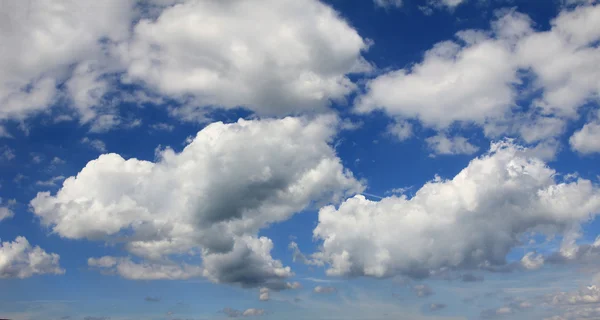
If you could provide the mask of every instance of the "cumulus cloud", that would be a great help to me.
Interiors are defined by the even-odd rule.
[[[259,295],[259,300],[262,301],[268,301],[270,297],[269,295],[269,291],[270,292],[268,288],[260,288]]]
[[[444,129],[457,122],[471,123],[483,127],[486,135],[493,137],[508,134],[520,137],[529,142],[555,137],[563,132],[566,122],[577,118],[579,107],[590,101],[596,101],[600,91],[595,80],[600,76],[599,48],[595,45],[600,38],[600,5],[583,5],[571,10],[566,8],[551,23],[551,30],[537,31],[533,29],[531,20],[526,16],[513,11],[502,11],[491,25],[491,30],[464,30],[456,33],[456,39],[438,43],[426,52],[422,60],[408,68],[387,72],[368,82],[365,93],[357,99],[355,105],[357,112],[368,112],[375,109],[383,109],[390,115],[419,120],[426,126],[437,129]],[[583,145],[589,134],[595,127],[591,124],[571,140],[572,145]],[[531,94],[532,90],[540,92],[530,105],[519,106],[518,101],[522,94]]]
[[[294,118],[255,120],[251,121],[241,120],[233,124],[214,123],[201,130],[191,142],[179,153],[167,148],[159,152],[155,162],[132,159],[126,160],[116,154],[105,154],[87,164],[76,176],[67,178],[58,193],[40,192],[31,202],[32,211],[55,233],[66,238],[123,242],[128,252],[146,261],[138,263],[122,258],[112,269],[122,276],[135,279],[146,277],[170,279],[197,276],[201,269],[188,269],[170,260],[173,255],[199,255],[202,259],[202,275],[215,282],[236,283],[245,286],[258,286],[276,289],[287,288],[284,279],[293,274],[290,268],[270,256],[274,244],[269,238],[256,236],[259,230],[272,223],[286,220],[309,206],[339,201],[347,195],[362,191],[363,187],[341,163],[330,144],[339,122],[334,116],[321,116],[316,119]]]
[[[427,138],[425,140],[428,146],[432,151],[434,155],[448,155],[465,154],[469,155],[474,153],[478,151],[478,147],[471,144],[465,137],[459,136],[449,137],[444,134],[438,134],[438,135]]]
[[[578,130],[570,137],[569,142],[572,149],[582,154],[590,154],[600,152],[600,114],[596,114],[594,118],[583,126],[582,128]]]
[[[324,110],[332,100],[341,100],[356,88],[346,74],[370,70],[370,65],[361,57],[361,52],[367,49],[369,44],[330,7],[316,0],[254,0],[250,1],[186,1],[165,9],[157,19],[143,19],[135,26],[133,39],[118,51],[127,69],[127,77],[135,81],[140,81],[164,94],[176,97],[194,95],[194,103],[173,111],[176,115],[186,118],[193,118],[195,114],[203,111],[194,106],[218,106],[226,108],[246,107],[262,115],[282,115]]]
[[[487,268],[506,265],[506,256],[510,250],[519,244],[519,237],[525,232],[534,230],[542,233],[553,234],[567,232],[571,225],[586,221],[600,210],[600,188],[589,180],[578,178],[565,182],[556,181],[556,172],[539,159],[531,156],[527,149],[508,141],[492,143],[489,152],[473,160],[452,179],[436,179],[427,183],[410,199],[405,196],[393,196],[384,198],[379,201],[370,201],[360,195],[348,199],[338,207],[326,206],[319,210],[319,222],[314,231],[314,237],[323,241],[321,248],[315,255],[322,261],[328,264],[327,275],[340,275],[384,277],[398,274],[421,277],[441,268]]]
[[[530,252],[526,254],[525,254],[521,260],[521,264],[525,269],[534,270],[541,268],[544,264],[544,259],[543,255],[534,253],[535,252]]]
[[[412,137],[413,133],[413,129],[412,125],[408,122],[404,120],[400,119],[396,119],[393,123],[389,125],[387,129],[388,133],[395,137],[396,138],[400,141],[404,141]]]
[[[48,253],[38,246],[32,247],[26,238],[19,236],[12,242],[5,241],[0,244],[0,278],[27,278],[35,275],[48,274],[54,274],[59,275],[65,273],[65,270],[60,267],[59,262],[60,256],[54,253]]]
[[[6,15],[0,33],[0,40],[4,45],[3,58],[0,62],[0,103],[3,107],[0,111],[0,120],[7,119],[21,120],[33,114],[44,110],[52,105],[57,97],[58,90],[56,86],[67,80],[67,91],[75,109],[82,117],[82,121],[88,121],[95,116],[96,98],[105,90],[103,82],[97,79],[87,66],[97,61],[106,68],[111,65],[105,52],[110,43],[128,39],[130,23],[133,17],[133,0],[122,1],[118,0],[98,1],[93,0],[52,2],[37,0],[30,0],[25,7],[21,1],[8,0],[2,3],[3,11]]]

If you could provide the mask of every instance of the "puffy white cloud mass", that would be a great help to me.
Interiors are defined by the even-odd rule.
[[[563,10],[551,23],[551,29],[547,31],[534,31],[530,17],[511,11],[504,11],[492,24],[490,31],[476,30],[466,30],[456,33],[456,39],[438,43],[425,53],[422,61],[410,67],[385,73],[368,82],[365,93],[356,100],[356,110],[360,112],[382,109],[394,116],[419,119],[426,127],[445,128],[456,122],[468,122],[484,127],[486,135],[494,137],[504,134],[514,134],[529,142],[559,135],[564,131],[564,122],[578,117],[579,107],[591,101],[597,101],[600,93],[600,49],[596,45],[600,38],[600,5],[583,5],[571,10]],[[529,95],[538,90],[540,95],[529,105],[518,105],[518,99],[524,95]]]
[[[442,155],[470,154],[472,154],[478,151],[478,147],[475,146],[468,141],[467,138],[460,136],[448,137],[446,134],[439,134],[425,139],[425,140],[429,148],[432,150],[433,154]]]
[[[404,196],[391,196],[378,201],[371,201],[360,195],[348,199],[338,207],[327,206],[320,209],[318,226],[314,229],[314,237],[323,241],[320,251],[312,255],[329,265],[327,275],[339,275],[384,277],[398,274],[419,277],[441,268],[472,268],[504,265],[509,251],[520,243],[519,238],[524,232],[533,231],[549,234],[565,232],[573,225],[587,220],[600,211],[600,187],[592,181],[580,178],[562,182],[556,180],[556,172],[527,150],[508,141],[492,143],[489,152],[474,160],[452,179],[445,180],[438,177],[422,186],[411,199]],[[536,256],[527,256],[525,264],[533,268],[542,262]]]
[[[90,123],[93,131],[104,131],[122,123],[116,106],[105,98],[122,83],[138,82],[150,89],[188,103],[183,109],[172,110],[175,114],[189,119],[202,112],[205,107],[245,107],[264,115],[296,114],[306,111],[324,111],[332,100],[343,100],[356,86],[346,75],[370,70],[371,66],[361,56],[370,43],[364,39],[331,7],[317,0],[259,0],[243,1],[197,0],[175,1],[109,0],[105,1],[81,0],[50,1],[46,0],[28,0],[26,6],[19,0],[2,1],[1,10],[5,17],[0,25],[1,59],[0,68],[0,120],[12,119],[21,121],[34,114],[46,111],[60,100],[81,123]]]
[[[332,100],[341,100],[356,88],[346,75],[350,73],[367,71],[372,67],[361,57],[361,51],[368,49],[368,43],[332,8],[316,0],[272,0],[228,1],[212,0],[208,1],[186,1],[165,9],[157,19],[143,19],[135,26],[132,40],[118,50],[127,70],[127,77],[135,81],[141,81],[165,94],[175,97],[191,95],[196,98],[194,103],[203,106],[219,106],[227,108],[246,107],[263,115],[278,115],[295,114],[305,111],[324,110]],[[199,110],[191,106],[175,111],[180,116],[191,117]]]
[[[179,153],[169,148],[159,151],[155,162],[133,159],[124,159],[116,154],[105,154],[87,164],[76,176],[67,178],[58,193],[41,192],[30,202],[33,212],[55,233],[65,238],[100,240],[122,242],[128,252],[146,261],[137,266],[126,260],[120,260],[112,264],[122,276],[135,279],[140,269],[152,269],[151,273],[162,274],[156,278],[177,278],[183,276],[173,268],[174,262],[169,259],[174,255],[200,255],[202,259],[202,275],[215,282],[236,283],[246,286],[264,286],[276,289],[286,285],[281,281],[292,274],[291,269],[269,255],[274,243],[269,238],[256,236],[259,230],[273,223],[286,220],[294,214],[310,206],[340,201],[345,196],[362,191],[363,187],[343,166],[330,144],[339,122],[335,116],[321,116],[312,120],[291,117],[274,120],[240,120],[233,124],[214,123],[207,126]],[[157,270],[152,264],[168,265],[169,270]]]
[[[106,84],[96,76],[98,72],[107,72],[115,66],[106,52],[110,43],[126,40],[130,36],[129,28],[134,15],[133,8],[134,0],[109,0],[105,1],[81,0],[50,1],[46,0],[30,0],[25,4],[18,0],[6,0],[0,4],[3,17],[0,27],[0,40],[3,44],[1,51],[0,68],[0,120],[7,119],[21,120],[35,113],[45,110],[53,104],[58,92],[57,86],[68,80],[68,96],[83,122],[91,121],[99,111],[98,99],[105,91]]]
[[[582,154],[588,154],[600,152],[600,114],[596,114],[596,116],[579,130],[578,130],[570,137],[569,142],[572,149]]]
[[[60,267],[59,261],[60,257],[54,253],[48,253],[38,246],[32,247],[25,237],[19,236],[12,242],[2,242],[0,245],[0,278],[19,278],[21,279],[30,277],[34,275],[49,274],[64,274],[65,270]]]

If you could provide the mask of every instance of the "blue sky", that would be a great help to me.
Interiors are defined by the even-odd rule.
[[[216,319],[239,318],[274,319],[599,319],[600,302],[599,273],[600,254],[599,225],[594,216],[600,213],[600,113],[600,5],[594,0],[529,1],[513,0],[236,0],[227,2],[208,0],[11,1],[2,1],[0,90],[0,319]]]

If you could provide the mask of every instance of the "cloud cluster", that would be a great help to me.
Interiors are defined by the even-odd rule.
[[[26,238],[19,236],[12,242],[2,242],[0,245],[0,278],[19,278],[21,279],[30,277],[34,275],[49,274],[64,274],[65,270],[60,267],[59,262],[60,257],[54,253],[48,253],[38,246],[32,247]]]
[[[486,136],[495,137],[507,134],[517,136],[529,143],[555,137],[561,134],[567,121],[578,118],[580,107],[591,101],[596,101],[600,91],[597,80],[600,76],[600,49],[595,45],[600,39],[600,5],[587,5],[563,11],[551,22],[552,28],[547,31],[534,31],[530,17],[511,11],[504,11],[493,23],[490,31],[476,30],[464,30],[457,33],[455,41],[442,41],[425,53],[422,61],[410,67],[385,73],[368,82],[366,93],[358,98],[355,109],[360,112],[368,112],[375,109],[382,109],[391,115],[408,119],[418,119],[426,126],[442,130],[458,122],[475,124],[483,128]],[[578,132],[571,140],[572,147],[584,153],[596,152],[597,126],[595,120]],[[518,105],[524,96],[533,102],[527,105]],[[530,97],[533,91],[541,92],[538,96]]]
[[[292,215],[312,205],[318,206],[337,201],[348,195],[362,191],[363,187],[342,165],[330,144],[339,123],[336,117],[322,116],[312,120],[291,117],[275,120],[240,120],[233,124],[214,123],[206,127],[179,153],[167,148],[159,152],[155,162],[133,159],[127,160],[116,154],[105,154],[87,164],[76,176],[67,178],[57,193],[41,192],[30,203],[33,211],[53,232],[65,238],[98,240],[123,243],[126,250],[143,261],[120,258],[90,259],[90,266],[104,268],[130,279],[176,279],[202,275],[215,282],[234,283],[244,286],[262,286],[274,289],[287,288],[284,279],[293,274],[290,269],[270,256],[274,244],[269,238],[256,236],[259,230],[273,223],[289,219]],[[202,267],[184,266],[172,260],[175,255],[201,256]]]
[[[83,124],[89,123],[92,131],[103,131],[122,124],[118,108],[106,96],[122,84],[136,83],[184,103],[184,107],[172,110],[175,115],[189,119],[203,115],[206,107],[247,108],[263,115],[282,115],[325,110],[332,100],[341,101],[357,87],[347,76],[352,73],[362,73],[373,68],[361,56],[370,45],[334,9],[316,0],[186,1],[88,0],[53,3],[42,0],[30,0],[25,7],[19,0],[10,0],[2,2],[2,12],[7,13],[0,30],[0,40],[4,45],[3,58],[0,62],[0,121],[9,119],[22,121],[35,114],[47,111],[59,102],[70,110],[60,119],[78,119]],[[2,126],[2,136],[9,136]]]
[[[399,274],[417,277],[421,277],[441,268],[487,268],[504,265],[509,251],[519,244],[519,237],[524,233],[532,230],[547,234],[564,233],[574,224],[586,221],[592,216],[600,212],[600,187],[592,181],[580,178],[568,181],[557,181],[556,172],[539,159],[532,156],[528,149],[516,145],[509,141],[492,144],[489,152],[473,160],[453,178],[446,180],[438,177],[422,186],[412,198],[392,196],[376,201],[371,201],[359,195],[346,200],[339,207],[327,206],[319,209],[319,222],[314,231],[314,237],[323,241],[320,251],[312,256],[330,265],[326,273],[332,275],[385,277]],[[524,264],[530,268],[537,267],[541,262],[539,257],[528,255]]]

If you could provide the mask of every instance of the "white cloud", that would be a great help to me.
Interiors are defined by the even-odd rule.
[[[88,266],[99,269],[103,274],[117,274],[124,278],[132,280],[183,280],[202,276],[203,270],[201,267],[192,265],[163,262],[159,263],[149,263],[147,262],[137,263],[128,258],[118,258],[109,256],[105,256],[100,258],[88,258]]]
[[[220,106],[226,108],[246,107],[262,115],[282,115],[324,110],[332,100],[340,100],[355,89],[355,85],[347,78],[348,73],[367,71],[370,67],[360,55],[368,46],[367,42],[330,7],[316,0],[278,0],[214,1],[187,1],[165,9],[157,19],[143,19],[135,26],[133,40],[119,49],[128,77],[135,81],[141,81],[165,94],[175,97],[190,95],[195,97],[194,103],[175,110],[175,114],[185,118],[194,118],[196,113],[203,112],[203,106]]]
[[[246,317],[249,316],[260,316],[265,314],[265,310],[263,309],[262,309],[251,308],[247,309],[241,314]]]
[[[14,216],[14,212],[11,209],[11,208],[16,202],[17,201],[13,199],[8,201],[8,205],[6,206],[2,206],[2,198],[0,198],[0,221],[12,218]]]
[[[286,220],[309,206],[339,201],[345,196],[362,191],[363,187],[342,165],[330,144],[339,122],[334,116],[322,116],[313,120],[291,117],[275,120],[241,120],[232,124],[214,123],[201,130],[182,152],[177,153],[168,148],[158,152],[156,162],[131,159],[126,160],[116,154],[105,154],[90,162],[74,177],[67,178],[58,193],[40,192],[31,202],[34,213],[41,218],[42,223],[64,238],[123,241],[125,248],[129,253],[155,264],[172,264],[170,257],[176,254],[200,255],[202,259],[202,275],[215,282],[236,283],[246,286],[261,286],[275,289],[287,287],[283,280],[294,273],[269,255],[274,245],[269,238],[256,236],[259,230],[272,223]],[[129,237],[120,236],[127,230]]]
[[[260,288],[259,295],[259,300],[262,301],[268,301],[270,297],[269,296],[269,289],[267,288]]]
[[[539,254],[535,254],[534,252],[530,252],[526,254],[525,254],[521,260],[521,264],[525,269],[534,270],[538,269],[542,267],[544,263],[544,259],[543,255]]]
[[[32,247],[29,243],[26,238],[19,236],[12,242],[2,242],[0,245],[0,278],[19,278],[21,279],[30,277],[34,275],[49,274],[64,274],[65,270],[60,268],[59,261],[60,257],[54,253],[47,253],[38,246]]]
[[[507,142],[493,143],[489,152],[471,161],[468,166],[450,180],[436,179],[427,183],[409,199],[404,196],[384,198],[380,201],[370,201],[359,195],[347,200],[338,207],[326,206],[319,210],[319,222],[314,231],[314,238],[323,240],[321,250],[313,255],[329,265],[328,275],[361,275],[384,277],[399,274],[417,277],[427,276],[431,272],[444,267],[465,268],[497,266],[504,265],[506,256],[510,250],[519,244],[519,235],[532,230],[551,234],[568,231],[567,227],[587,220],[592,215],[600,212],[600,188],[590,181],[580,178],[566,182],[555,181],[556,173],[541,160],[531,157],[528,150]]]
[[[425,140],[428,146],[433,152],[436,155],[447,155],[466,154],[470,155],[478,151],[480,149],[473,145],[465,138],[461,136],[448,137],[444,134],[440,134],[430,137]]]
[[[169,132],[174,130],[174,126],[166,123],[157,123],[150,126],[153,129],[159,131],[169,131]]]
[[[4,147],[0,147],[0,160],[9,161],[15,158],[16,156],[13,149],[10,148],[6,146],[2,146]]]
[[[57,184],[57,182],[59,182],[65,179],[65,177],[63,176],[56,176],[44,181],[37,181],[35,185],[49,187],[56,186]]]
[[[596,116],[579,130],[577,131],[570,137],[569,142],[572,149],[582,154],[588,154],[600,152],[600,114],[596,114]]]
[[[91,139],[87,137],[84,137],[81,141],[81,143],[88,145],[93,148],[102,153],[106,152],[107,151],[106,146],[104,142],[98,139]]]
[[[396,119],[393,123],[389,125],[387,129],[388,133],[395,137],[396,138],[400,141],[404,141],[408,139],[413,136],[413,129],[412,125],[408,122],[404,120],[400,119]]]
[[[579,107],[591,101],[597,102],[600,91],[596,79],[600,78],[600,49],[594,46],[600,39],[600,5],[587,5],[571,10],[564,10],[551,22],[552,28],[547,31],[534,31],[529,17],[512,11],[503,11],[493,23],[490,31],[466,30],[456,33],[456,40],[439,42],[424,54],[423,60],[407,68],[387,72],[368,82],[365,93],[356,100],[355,109],[359,112],[368,112],[375,109],[384,109],[389,115],[420,120],[425,126],[437,129],[444,129],[457,122],[471,123],[483,127],[486,136],[497,137],[507,134],[518,136],[530,143],[556,137],[563,133],[567,122],[579,117]],[[530,105],[518,105],[519,98],[530,95],[534,92],[541,93]],[[583,132],[579,139],[589,141]]]
[[[2,10],[5,15],[0,33],[0,41],[4,45],[3,56],[0,62],[0,103],[3,107],[0,111],[0,119],[12,119],[21,120],[33,114],[44,110],[51,106],[57,97],[57,85],[68,79],[67,90],[74,102],[74,106],[84,120],[93,117],[94,112],[91,98],[102,89],[99,81],[94,86],[85,67],[91,61],[99,61],[103,65],[110,66],[104,49],[112,41],[116,42],[128,39],[130,23],[133,17],[133,1],[110,0],[104,1],[82,0],[71,0],[56,2],[41,0],[31,0],[24,6],[21,0],[2,1]],[[76,65],[75,73],[71,74],[71,67]],[[88,80],[83,81],[82,76]]]

